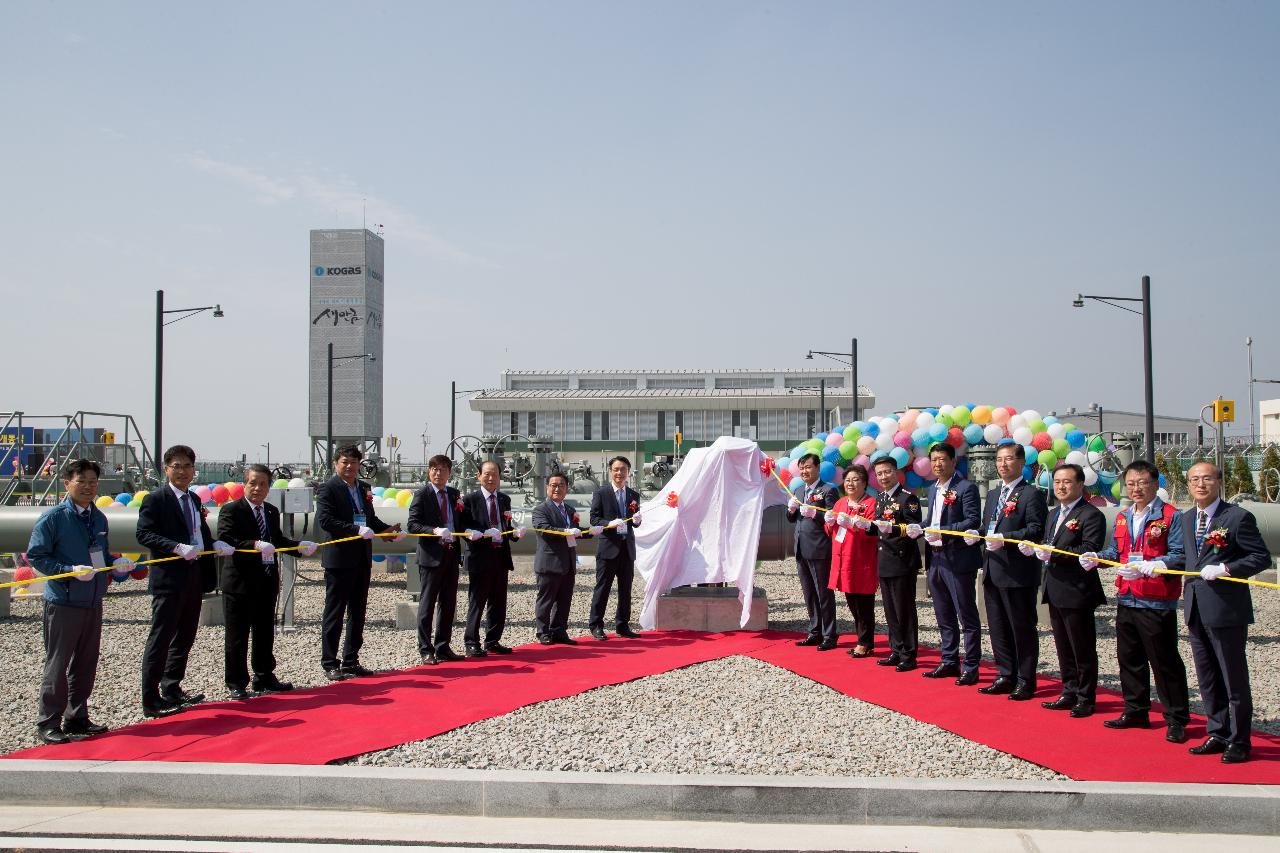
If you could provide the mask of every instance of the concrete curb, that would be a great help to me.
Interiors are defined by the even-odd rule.
[[[0,760],[0,802],[22,804],[134,807],[336,809],[496,817],[541,817],[977,827],[1280,835],[1280,786],[1072,782],[630,774],[280,765]]]

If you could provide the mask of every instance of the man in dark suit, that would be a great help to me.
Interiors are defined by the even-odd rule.
[[[464,511],[471,527],[466,532],[468,541],[466,563],[469,584],[467,617],[464,635],[466,657],[484,657],[488,653],[509,654],[513,651],[500,642],[505,627],[509,573],[514,569],[509,538],[502,533],[514,529],[511,520],[511,498],[498,490],[501,472],[497,462],[487,460],[481,464],[479,475],[480,488],[464,498]],[[484,637],[480,636],[482,614],[484,618]]]
[[[223,570],[221,581],[225,620],[224,669],[226,685],[231,699],[249,698],[250,677],[246,657],[252,639],[252,690],[261,694],[292,690],[292,684],[280,681],[275,674],[276,662],[273,652],[276,602],[278,598],[280,579],[275,552],[277,548],[297,548],[302,556],[311,557],[317,549],[316,543],[304,540],[300,542],[285,536],[281,530],[279,509],[265,501],[271,485],[271,472],[265,465],[253,464],[246,468],[243,497],[222,506],[218,518],[218,538],[236,550]]]
[[[533,526],[538,529],[534,567],[537,584],[535,627],[538,641],[545,646],[555,643],[576,645],[577,641],[568,636],[567,627],[577,563],[576,539],[587,532],[579,529],[575,520],[577,514],[573,506],[564,500],[568,485],[566,476],[558,472],[550,475],[546,481],[547,499],[533,510]],[[591,529],[599,533],[603,528],[597,525]]]
[[[977,685],[981,648],[981,626],[976,601],[976,576],[982,562],[981,549],[977,544],[971,544],[954,535],[926,534],[919,523],[907,527],[907,535],[914,539],[925,536],[927,546],[925,550],[926,571],[941,638],[941,661],[937,667],[923,674],[929,678],[955,677],[957,686]],[[929,512],[927,526],[934,531],[974,531],[981,522],[980,501],[976,486],[956,473],[955,448],[945,443],[935,443],[930,450],[930,463],[935,479],[928,492]],[[962,630],[964,643],[963,660],[960,655],[960,640]]]
[[[1184,557],[1166,559],[1167,567],[1201,572],[1185,583],[1184,614],[1206,715],[1208,736],[1203,743],[1189,750],[1195,755],[1221,754],[1223,763],[1247,762],[1251,748],[1252,702],[1246,653],[1247,629],[1254,619],[1250,586],[1233,582],[1225,578],[1249,578],[1269,568],[1272,559],[1251,512],[1220,500],[1222,471],[1208,462],[1192,465],[1186,480],[1195,506],[1183,514],[1182,530],[1194,532]]]
[[[592,636],[598,640],[605,640],[604,618],[610,591],[615,578],[618,584],[618,600],[615,618],[617,636],[634,639],[640,636],[630,628],[632,587],[636,552],[635,540],[629,527],[638,527],[641,522],[639,507],[640,494],[626,485],[631,471],[630,461],[625,456],[615,456],[609,463],[611,485],[600,488],[593,494],[590,511],[590,521],[593,526],[604,525],[604,531],[598,543],[596,558],[596,579],[589,618],[589,626]]]
[[[216,585],[216,566],[210,550],[227,557],[234,549],[212,537],[199,498],[188,489],[195,475],[195,452],[188,446],[176,445],[164,451],[163,462],[167,483],[145,497],[139,510],[136,539],[150,551],[151,560],[178,556],[183,559],[152,564],[147,583],[152,597],[152,620],[141,663],[141,696],[144,715],[154,717],[170,715],[203,700],[204,695],[187,693],[181,686],[198,627],[203,593],[212,591]]]
[[[911,671],[917,667],[918,634],[918,617],[915,600],[916,582],[921,566],[920,546],[902,532],[905,525],[921,523],[922,517],[921,506],[917,497],[901,487],[896,462],[887,456],[876,461],[874,468],[879,492],[877,499],[875,529],[879,539],[877,545],[877,566],[891,652],[889,656],[876,662],[882,666],[894,666],[897,672]]]
[[[797,461],[804,487],[794,492],[787,509],[787,519],[795,524],[795,550],[798,574],[809,621],[807,636],[796,644],[800,646],[817,646],[817,651],[827,651],[835,648],[838,640],[834,593],[828,588],[831,559],[831,542],[825,527],[825,513],[833,509],[839,498],[837,489],[819,480],[820,457],[810,452]]]
[[[387,524],[377,517],[370,485],[357,478],[363,453],[356,445],[345,445],[336,451],[334,463],[335,474],[316,490],[316,525],[332,540],[354,537],[359,539],[327,546],[321,552],[321,563],[325,578],[325,597],[322,615],[322,666],[327,679],[335,681],[374,674],[359,663],[359,653],[362,646],[372,562],[372,540],[378,533],[393,532],[399,541],[400,526]],[[344,618],[346,622],[346,637],[342,638]],[[339,638],[343,641],[339,658]]]
[[[990,637],[997,668],[997,677],[991,685],[978,689],[986,695],[1008,695],[1010,700],[1025,701],[1034,697],[1038,664],[1037,605],[1036,600],[1040,582],[1040,562],[1012,547],[1005,547],[1005,539],[1038,542],[1042,540],[1047,509],[1043,493],[1022,478],[1026,455],[1023,446],[1015,442],[996,449],[996,469],[1002,485],[988,493],[983,524],[985,533],[985,569],[983,587]]]
[[[1078,558],[1022,543],[1017,547],[1024,555],[1033,556],[1044,564],[1046,573],[1042,600],[1049,605],[1050,618],[1062,679],[1062,692],[1056,700],[1042,703],[1042,707],[1052,710],[1067,710],[1073,718],[1090,717],[1094,712],[1098,674],[1095,609],[1106,602],[1101,582],[1095,570],[1084,568]],[[1058,505],[1048,518],[1045,541],[1051,547],[1074,555],[1097,551],[1106,538],[1106,517],[1084,497],[1084,470],[1078,465],[1062,463],[1053,470],[1053,486]]]
[[[461,560],[461,540],[455,536],[469,526],[459,490],[446,485],[452,472],[452,460],[443,455],[435,455],[428,462],[428,484],[416,493],[409,509],[408,533],[432,535],[417,538],[417,563],[422,586],[417,614],[417,640],[422,663],[432,665],[442,661],[459,661],[464,659],[451,649],[451,641]]]

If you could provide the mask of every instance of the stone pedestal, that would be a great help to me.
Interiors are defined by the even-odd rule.
[[[768,602],[766,593],[760,588],[753,589],[749,620],[745,626],[740,626],[741,608],[738,598],[738,590],[734,587],[680,587],[660,596],[656,605],[655,630],[694,630],[712,632],[723,632],[741,630],[765,630],[768,625]]]
[[[222,595],[205,595],[202,601],[199,625],[204,626],[221,626],[225,624],[224,601]]]
[[[394,619],[396,628],[401,630],[412,629],[416,630],[417,624],[417,604],[413,602],[397,602],[395,606]]]

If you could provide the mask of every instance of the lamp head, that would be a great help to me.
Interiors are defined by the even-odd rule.
[[[1084,308],[1084,302],[1082,294],[1078,294],[1077,298],[1072,303],[1073,307],[1080,308]]]
[[[215,305],[213,312],[213,317],[218,318],[224,317],[224,313],[221,308],[220,304]]]
[[[807,361],[808,360],[812,360],[813,358],[813,352],[811,351],[810,350],[806,356]]]

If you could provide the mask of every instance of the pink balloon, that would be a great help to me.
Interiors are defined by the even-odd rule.
[[[195,488],[195,492],[202,502],[208,502],[213,497],[208,486],[201,485]]]
[[[910,432],[899,431],[894,436],[893,440],[895,445],[898,447],[909,450],[912,446],[912,437]]]
[[[799,469],[798,460],[793,460],[789,465],[787,470],[791,473],[792,476],[799,476]]]
[[[900,416],[898,423],[899,429],[908,433],[914,430],[919,411],[914,409],[909,409]]]
[[[856,456],[852,463],[861,465],[871,473],[870,460],[868,455],[862,454]]]
[[[912,468],[919,477],[932,479],[932,473],[930,461],[927,457],[917,457],[912,464]]]
[[[992,422],[1003,427],[1007,424],[1011,416],[1011,414],[1007,408],[999,407],[992,410],[991,417]]]
[[[860,454],[867,456],[876,451],[876,439],[869,436],[865,436],[860,437],[857,443],[857,448]]]
[[[825,441],[826,445],[838,447],[844,442],[843,434],[839,432],[831,432],[827,437]]]

